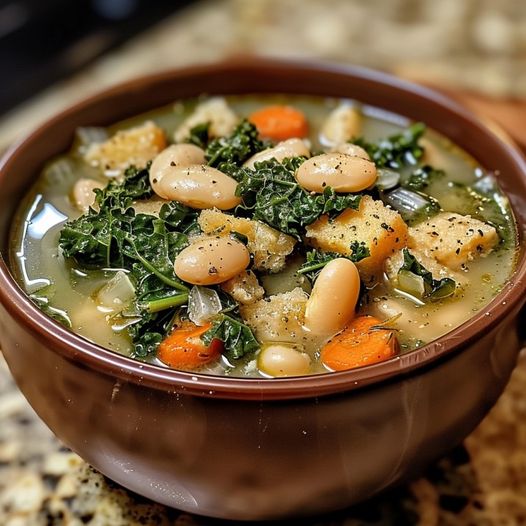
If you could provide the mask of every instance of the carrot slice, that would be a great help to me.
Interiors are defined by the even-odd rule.
[[[261,137],[280,141],[292,138],[301,138],[307,136],[308,132],[308,123],[304,114],[300,111],[290,106],[280,105],[268,106],[254,112],[249,116],[248,120],[254,124],[258,130]]]
[[[381,321],[372,316],[361,316],[352,320],[348,326],[325,345],[321,351],[321,360],[324,365],[334,371],[346,370],[376,363],[383,361],[395,355],[398,350],[398,343],[393,330],[386,329],[381,326]]]
[[[164,363],[174,368],[181,369],[195,369],[217,359],[220,355],[223,349],[223,343],[217,339],[212,340],[208,348],[199,337],[211,327],[211,323],[200,327],[191,324],[183,326],[174,330],[171,334],[160,343],[158,350],[158,358]]]

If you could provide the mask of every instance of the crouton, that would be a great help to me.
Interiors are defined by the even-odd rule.
[[[120,171],[131,165],[141,168],[145,167],[148,161],[152,160],[156,155],[166,147],[166,140],[164,131],[151,121],[147,121],[143,125],[124,130],[119,131],[105,142],[101,143],[92,144],[85,153],[84,158],[87,162],[93,166],[99,167],[103,170],[115,170]]]
[[[362,196],[358,210],[347,209],[332,221],[325,215],[306,228],[306,242],[322,250],[335,252],[345,255],[352,255],[352,244],[363,242],[371,254],[357,263],[361,278],[367,283],[374,281],[375,277],[382,272],[384,260],[406,245],[407,237],[407,226],[400,215],[395,211],[387,207],[380,201],[375,201],[369,196]]]
[[[256,276],[251,270],[245,270],[236,276],[221,284],[221,288],[240,304],[245,305],[251,304],[264,297],[265,291],[261,285],[260,285]]]
[[[231,134],[239,120],[237,116],[228,105],[224,98],[220,97],[213,97],[204,102],[197,105],[192,114],[187,117],[177,129],[174,134],[174,138],[176,142],[182,142],[189,138],[191,129],[197,125],[209,122],[210,126],[208,132],[211,137],[218,137],[227,136]]]
[[[305,309],[308,297],[301,288],[298,287],[289,292],[274,295],[251,304],[240,307],[240,312],[243,319],[254,331],[257,339],[261,342],[297,342],[303,331],[302,326],[304,322]]]
[[[286,256],[292,252],[296,241],[295,239],[261,222],[244,218],[237,218],[231,215],[225,214],[215,209],[207,209],[202,211],[198,219],[199,226],[206,235],[227,235],[234,231],[244,235],[248,238],[248,249],[254,257],[254,269],[274,272],[278,272],[285,266]]]
[[[347,142],[352,139],[361,135],[362,117],[356,108],[347,104],[342,104],[333,110],[326,119],[322,126],[320,134],[321,139],[324,144],[332,146]]]
[[[492,250],[499,241],[499,237],[494,227],[472,217],[450,212],[441,212],[432,218],[409,229],[408,248],[417,248],[424,254],[451,269],[456,270],[466,268],[467,263],[478,256],[485,256]]]

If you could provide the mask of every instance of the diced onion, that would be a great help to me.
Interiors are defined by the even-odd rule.
[[[425,196],[410,190],[400,187],[384,195],[383,199],[394,209],[401,213],[404,218],[410,219],[433,206],[433,201]]]
[[[97,127],[80,127],[76,129],[76,136],[80,143],[80,147],[86,147],[96,143],[101,143],[107,140],[109,136],[105,128]]]
[[[194,286],[190,291],[188,299],[188,316],[191,321],[200,327],[217,315],[222,309],[222,305],[218,293],[213,289],[201,286]]]
[[[135,289],[127,274],[123,271],[119,270],[98,292],[95,299],[100,306],[112,312],[119,312],[122,310],[132,301],[135,296]]]
[[[407,270],[400,270],[398,273],[398,288],[404,292],[413,296],[420,299],[424,298],[425,292],[425,286],[423,278]]]
[[[400,180],[400,175],[397,171],[381,168],[377,170],[377,177],[376,186],[381,190],[388,190],[394,188],[399,184]]]
[[[497,189],[497,183],[495,177],[491,175],[485,175],[479,179],[473,185],[473,189],[483,194],[489,194],[495,192]]]

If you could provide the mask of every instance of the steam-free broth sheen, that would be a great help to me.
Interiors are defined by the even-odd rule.
[[[437,133],[401,117],[351,101],[300,96],[254,95],[184,101],[119,123],[109,128],[81,128],[70,152],[50,160],[21,205],[13,228],[12,265],[23,288],[44,311],[83,337],[122,354],[169,367],[221,375],[274,377],[321,373],[363,366],[412,350],[446,334],[484,308],[501,289],[515,267],[516,229],[507,198],[500,192],[495,175],[485,172],[471,157]]]

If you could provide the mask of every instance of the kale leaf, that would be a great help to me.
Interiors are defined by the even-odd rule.
[[[222,313],[214,320],[211,328],[201,336],[202,341],[207,345],[211,343],[213,339],[219,339],[224,343],[225,349],[224,353],[230,360],[236,360],[247,354],[255,351],[259,349],[259,345],[251,329],[246,325],[234,313],[230,312],[229,314]]]
[[[335,259],[344,257],[356,263],[357,262],[371,255],[369,249],[364,242],[353,242],[350,247],[352,251],[351,255],[347,256],[332,252],[325,252],[314,249],[307,252],[305,261],[297,272],[299,274],[304,274],[309,280],[313,284],[321,271],[326,264]]]
[[[392,135],[375,143],[369,143],[362,137],[352,142],[364,148],[375,163],[377,168],[384,168],[399,169],[405,166],[417,164],[418,160],[423,156],[424,149],[417,143],[424,133],[426,128],[423,123],[415,123],[399,133]]]
[[[357,209],[361,198],[361,194],[337,194],[331,187],[326,187],[322,194],[312,194],[304,189],[297,183],[294,174],[300,165],[305,161],[305,157],[294,157],[279,162],[273,159],[255,164],[254,169],[243,168],[238,171],[240,175],[236,195],[243,197],[243,203],[236,208],[236,213],[249,213],[253,219],[259,220],[285,233],[300,239],[304,233],[305,227],[311,224],[323,214],[333,217],[347,208]]]
[[[210,127],[210,123],[208,122],[198,124],[190,129],[189,135],[184,142],[188,143],[193,144],[203,149],[206,149],[210,139],[209,131]]]
[[[161,342],[171,330],[176,313],[173,309],[155,313],[142,312],[139,320],[128,326],[128,332],[132,339],[134,345],[132,357],[142,359],[146,358],[151,355],[155,355],[158,347]]]
[[[96,197],[96,203],[99,208],[112,207],[118,207],[124,210],[130,206],[134,200],[146,199],[151,197],[154,194],[149,181],[149,169],[151,162],[143,170],[132,165],[124,171],[124,178],[121,182],[119,179],[112,179],[104,189],[95,189]]]
[[[369,247],[366,246],[365,242],[361,241],[362,242],[352,241],[350,245],[352,252],[348,259],[356,263],[370,256],[370,252]]]
[[[129,278],[134,284],[136,296],[135,304],[127,316],[134,319],[127,327],[134,344],[133,356],[144,357],[153,352],[166,333],[167,323],[172,320],[179,307],[188,300],[188,288],[174,273],[173,264],[174,258],[188,243],[188,232],[196,228],[197,212],[177,202],[164,203],[158,217],[146,214],[136,214],[132,206],[135,200],[151,197],[148,170],[127,169],[123,182],[112,181],[102,190],[97,191],[96,208],[90,208],[86,214],[65,224],[60,235],[59,244],[65,257],[72,258],[85,268],[126,268],[129,272]]]
[[[259,140],[258,133],[256,126],[244,119],[234,130],[232,134],[228,137],[221,137],[213,140],[206,149],[205,156],[209,166],[217,168],[221,171],[230,175],[236,178],[237,172],[240,166],[253,155],[271,146],[270,142]]]
[[[425,165],[414,170],[409,176],[406,182],[401,185],[407,188],[416,191],[421,191],[425,189],[436,179],[441,178],[445,176],[445,172],[443,170],[439,170],[435,169],[428,165]]]
[[[446,277],[439,280],[434,279],[431,272],[427,270],[424,266],[420,264],[413,254],[408,249],[404,249],[403,254],[404,262],[399,271],[405,271],[422,278],[424,286],[424,297],[434,300],[442,299],[451,295],[455,292],[456,286],[455,280]]]

